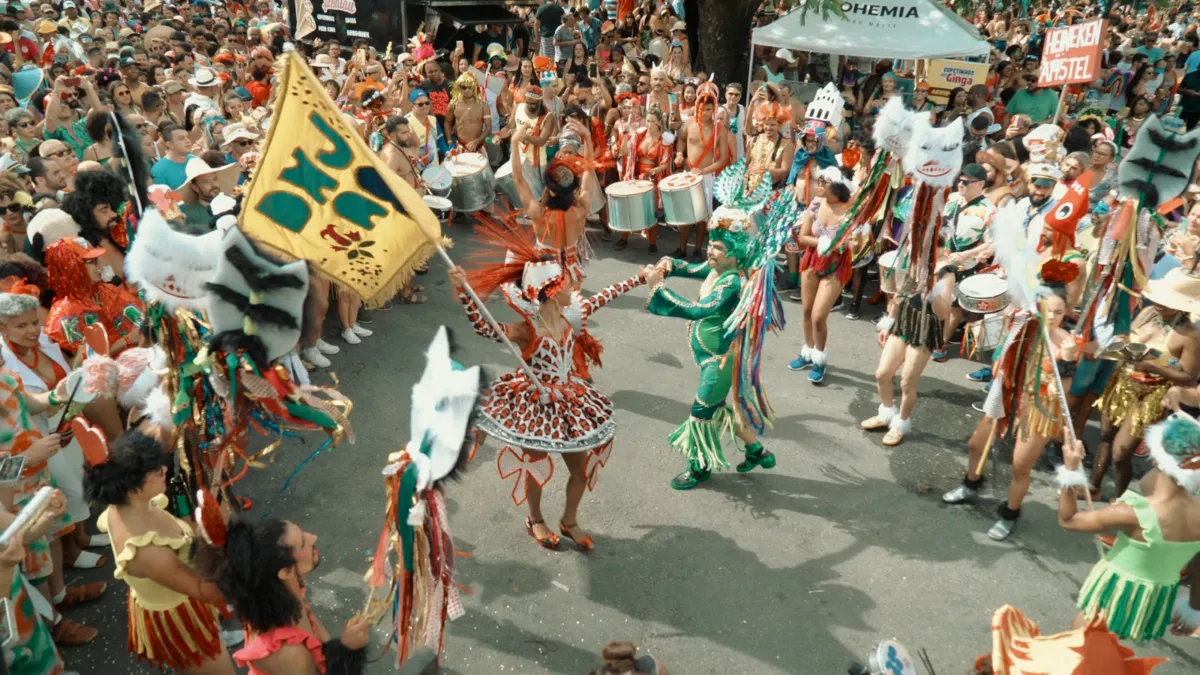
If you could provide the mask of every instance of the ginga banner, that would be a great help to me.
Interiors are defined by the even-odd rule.
[[[928,96],[930,100],[940,105],[947,104],[949,93],[957,88],[969,89],[975,84],[985,84],[989,65],[985,63],[976,63],[964,61],[941,59],[931,59],[928,63],[927,82],[930,88]]]
[[[1103,19],[1094,19],[1086,22],[1049,30],[1045,38],[1038,87],[1052,87],[1068,84],[1095,81],[1099,71],[1105,33],[1105,23]]]

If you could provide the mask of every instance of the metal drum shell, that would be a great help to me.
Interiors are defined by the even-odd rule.
[[[453,183],[448,197],[457,211],[464,213],[473,213],[481,211],[492,205],[495,201],[494,176],[484,155],[477,155],[480,161],[475,163],[477,170],[472,172],[462,173],[456,173],[452,168]]]
[[[659,190],[661,197],[665,216],[664,221],[667,225],[676,226],[689,225],[705,221],[712,215],[704,187],[704,179],[702,178],[691,185],[681,186],[672,185],[667,178],[659,184]]]
[[[1000,347],[1004,340],[1006,332],[1007,318],[1003,311],[984,314],[983,319],[971,323],[968,328],[971,332],[976,342],[976,349],[981,353],[987,352]]]
[[[881,254],[877,259],[877,263],[879,267],[879,276],[880,290],[886,294],[893,295],[898,292],[898,283],[894,268],[898,255],[898,250],[893,250]]]
[[[439,223],[443,226],[449,225],[449,219],[452,208],[452,204],[448,199],[434,195],[427,195],[422,198],[424,202],[438,219]]]
[[[514,209],[523,209],[524,205],[518,193],[512,173],[512,164],[510,160],[498,168],[495,175],[495,185],[497,190],[506,197]]]
[[[611,185],[605,190],[608,206],[609,227],[614,231],[625,232],[643,231],[655,226],[657,222],[654,200],[654,185],[648,181],[622,181]],[[613,189],[622,186],[627,187],[631,184],[644,184],[645,190],[626,194],[613,194]]]
[[[438,164],[432,164],[425,169],[421,174],[422,179],[431,193],[436,196],[446,198],[450,195],[453,183],[453,178],[449,171],[444,167]]]
[[[1009,304],[1009,299],[1007,295],[1007,282],[998,275],[987,273],[973,275],[958,283],[955,289],[955,294],[960,306],[966,311],[981,314],[988,314],[1004,310]],[[1003,283],[996,286],[994,294],[990,289],[985,295],[982,291],[973,291],[969,289],[977,286],[980,282],[992,278]]]

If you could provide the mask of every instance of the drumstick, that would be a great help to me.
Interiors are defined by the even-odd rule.
[[[464,281],[463,285],[464,289],[475,303],[484,318],[497,334],[502,342],[517,360],[528,378],[535,386],[543,402],[548,401],[549,394],[523,357],[520,350],[508,339],[505,330],[494,318],[482,300],[471,286]],[[437,249],[438,254],[451,269],[458,267],[439,243]]]
[[[975,471],[977,475],[982,477],[983,470],[995,441],[998,424],[998,419],[992,418],[991,428],[986,443]]]

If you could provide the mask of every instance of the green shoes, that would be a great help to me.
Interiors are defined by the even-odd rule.
[[[699,469],[689,464],[689,468],[671,480],[670,484],[673,489],[680,490],[689,490],[706,481],[711,477],[711,470],[703,469]]]
[[[746,459],[735,467],[738,473],[748,473],[758,466],[768,470],[774,468],[776,464],[776,458],[774,454],[765,450],[761,444],[756,444],[754,448],[746,447]]]

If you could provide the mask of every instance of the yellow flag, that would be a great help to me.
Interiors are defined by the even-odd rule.
[[[304,259],[372,305],[389,299],[433,253],[442,236],[439,222],[417,192],[391,171],[363,140],[352,120],[340,112],[297,51],[286,52],[277,63],[277,80],[269,133],[242,206],[241,227],[248,236],[297,259]]]

